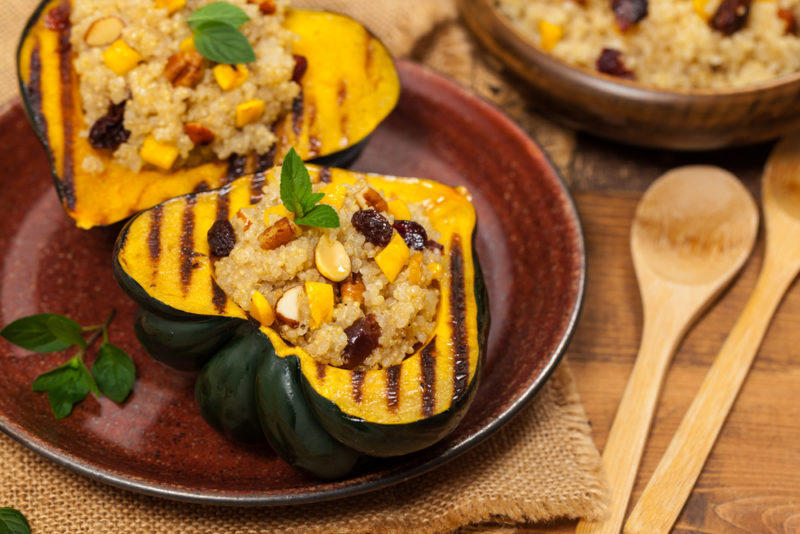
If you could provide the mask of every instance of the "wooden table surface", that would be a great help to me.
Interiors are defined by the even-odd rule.
[[[771,144],[710,153],[686,154],[626,147],[580,135],[568,172],[583,224],[588,256],[588,281],[584,307],[576,332],[567,353],[598,447],[602,450],[636,354],[642,330],[642,311],[629,249],[629,231],[637,202],[650,183],[666,170],[685,164],[717,164],[737,174],[760,203],[760,175]],[[796,280],[777,312],[750,373],[699,480],[676,525],[675,533],[800,533],[800,311],[800,284]],[[640,495],[722,344],[753,289],[764,253],[763,227],[756,248],[739,277],[688,334],[671,363],[633,493],[634,502]],[[521,530],[527,533],[573,532],[576,522],[565,522]]]

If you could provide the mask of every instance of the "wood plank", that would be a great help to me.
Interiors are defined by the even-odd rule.
[[[800,408],[796,395],[800,388],[800,286],[796,281],[777,313],[750,374],[693,493],[676,526],[675,532],[752,533],[800,533],[800,516]],[[585,307],[568,355],[598,447],[602,449],[635,357],[641,333],[641,307],[629,251],[628,234],[639,194],[638,190],[607,192],[585,192],[576,194],[586,236],[589,271]],[[739,278],[699,322],[680,347],[667,376],[662,397],[634,491],[636,500],[652,473],[720,347],[751,293],[763,258],[763,233],[754,253]],[[563,521],[550,525],[531,525],[520,533],[573,532],[576,522]]]

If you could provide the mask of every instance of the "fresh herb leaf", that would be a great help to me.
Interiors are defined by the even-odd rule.
[[[81,327],[69,318],[55,314],[37,314],[18,319],[9,324],[0,331],[0,335],[12,343],[31,351],[42,353],[46,353],[64,350],[75,344],[74,333],[80,338]],[[85,343],[81,337],[81,342]]]
[[[325,228],[338,228],[340,225],[340,221],[338,215],[332,206],[320,204],[310,209],[303,218],[295,218],[294,222],[301,225]]]
[[[64,364],[37,377],[33,385],[33,391],[47,391],[53,413],[58,420],[70,414],[74,405],[84,399],[90,391],[99,394],[97,384],[83,362],[82,355],[80,353]]]
[[[13,508],[7,507],[2,507],[0,510],[0,534],[31,534],[31,530],[28,522],[22,513]]]
[[[286,209],[295,214],[294,223],[309,226],[332,228],[339,227],[340,223],[337,212],[330,205],[321,205],[317,203],[325,197],[324,193],[313,193],[310,176],[306,167],[302,160],[292,147],[285,157],[282,165],[281,174],[280,192],[281,200]]]
[[[130,357],[121,349],[106,341],[101,345],[97,358],[92,367],[91,372],[101,392],[117,403],[123,402],[131,391],[135,377],[135,367]]]
[[[187,22],[192,29],[194,29],[203,22],[212,21],[224,23],[237,28],[251,19],[242,9],[227,2],[219,1],[207,5],[197,10],[187,18]]]
[[[194,27],[194,44],[200,54],[211,61],[226,64],[241,64],[255,61],[255,55],[251,45],[245,36],[234,27],[223,22],[213,21],[205,21]]]
[[[87,345],[81,334],[82,330],[79,324],[73,320],[63,316],[57,315],[53,315],[47,319],[47,325],[52,333],[61,341],[70,345],[74,345],[85,348]]]

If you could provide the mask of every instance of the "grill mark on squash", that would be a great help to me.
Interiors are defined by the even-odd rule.
[[[260,172],[253,175],[250,182],[250,204],[255,204],[259,202],[263,196],[262,188],[266,180],[266,178],[263,172]]]
[[[25,90],[32,113],[34,122],[42,134],[42,138],[47,138],[47,124],[42,109],[41,76],[42,63],[41,62],[41,43],[37,40],[31,52],[29,70],[30,71],[28,84],[25,85]]]
[[[221,315],[224,311],[227,303],[227,297],[224,291],[220,288],[212,276],[211,280],[212,298],[212,302],[217,310]]]
[[[255,168],[256,173],[262,173],[273,166],[274,164],[276,153],[276,144],[273,144],[271,148],[264,154],[259,155],[258,157],[256,169]]]
[[[320,384],[324,383],[326,377],[327,365],[320,362],[315,362],[316,366],[316,374],[318,381],[319,379]]]
[[[301,88],[300,92],[293,102],[292,105],[292,126],[294,134],[299,137],[302,132],[303,120],[304,100],[303,89]]]
[[[332,172],[330,167],[322,167],[319,172],[319,181],[323,183],[330,183],[332,178]]]
[[[71,61],[70,24],[65,24],[59,31],[58,49],[59,61],[59,67],[61,83],[59,90],[63,117],[72,117],[74,109],[71,80],[72,76]],[[74,178],[73,129],[73,124],[71,120],[63,120],[64,143],[63,160],[63,169],[61,179],[61,191],[68,209],[74,210],[76,202]],[[70,0],[62,0],[61,4],[58,9],[63,10],[67,20],[69,20]]]
[[[151,210],[150,230],[147,238],[149,252],[152,262],[153,260],[154,267],[157,266],[161,251],[160,237],[161,231],[161,225],[163,210],[163,206],[159,205]]]
[[[362,390],[366,372],[364,371],[353,371],[351,375],[353,400],[358,404],[362,403],[363,394]]]
[[[426,417],[432,416],[435,410],[436,398],[436,357],[434,352],[435,344],[435,337],[421,352],[421,375],[422,397],[422,415]]]
[[[451,242],[450,265],[451,280],[450,307],[452,334],[452,343],[454,367],[453,380],[453,400],[459,398],[467,388],[469,376],[469,357],[468,338],[466,330],[466,307],[464,261],[460,235],[454,234]]]
[[[228,158],[228,164],[226,173],[223,179],[223,184],[229,183],[235,179],[244,175],[245,173],[248,156],[233,154]]]
[[[186,294],[191,282],[193,267],[193,262],[195,254],[194,247],[194,236],[195,218],[194,207],[196,203],[196,198],[193,194],[186,198],[186,205],[182,222],[182,230],[180,240],[181,245],[180,252],[180,274],[184,297]]]
[[[386,380],[387,388],[386,393],[387,407],[392,413],[396,413],[398,408],[399,400],[400,379],[401,365],[394,365],[386,369]]]
[[[373,61],[374,50],[373,49],[373,39],[369,32],[365,28],[364,30],[366,34],[365,49],[365,55],[364,62],[365,70],[368,74],[371,69]]]

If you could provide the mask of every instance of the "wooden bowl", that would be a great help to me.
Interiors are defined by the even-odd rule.
[[[591,70],[573,66],[542,51],[524,37],[493,5],[492,0],[459,0],[461,13],[466,23],[484,46],[530,86],[530,102],[541,112],[573,128],[634,145],[683,150],[703,150],[756,143],[775,138],[800,127],[800,73],[795,73],[764,83],[742,88],[718,90],[661,90],[605,75]]]

